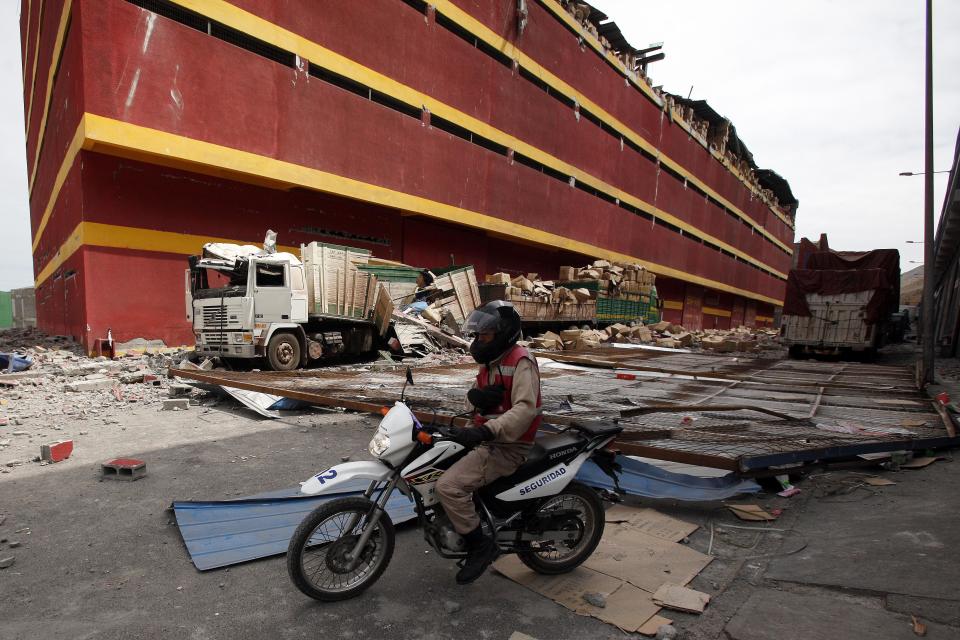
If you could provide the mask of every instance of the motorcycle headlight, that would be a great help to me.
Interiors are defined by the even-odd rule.
[[[370,454],[378,458],[385,453],[390,446],[390,438],[385,434],[378,432],[369,443],[368,450]]]

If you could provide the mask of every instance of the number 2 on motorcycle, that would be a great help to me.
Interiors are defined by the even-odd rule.
[[[322,484],[324,484],[326,480],[331,480],[337,477],[337,471],[333,468],[316,475],[315,478]]]

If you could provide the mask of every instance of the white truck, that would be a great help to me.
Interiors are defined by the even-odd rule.
[[[360,249],[317,243],[301,246],[301,256],[273,251],[269,241],[263,249],[250,245],[211,243],[204,245],[202,256],[191,256],[186,274],[186,295],[187,317],[192,324],[197,352],[204,356],[216,356],[228,361],[262,359],[264,369],[286,371],[306,366],[309,362],[345,354],[362,354],[376,351],[387,332],[392,308],[388,295],[377,286],[376,276],[356,268],[367,261],[370,253]]]

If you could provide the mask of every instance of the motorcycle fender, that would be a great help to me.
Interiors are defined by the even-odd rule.
[[[344,463],[322,471],[301,484],[300,493],[306,495],[314,495],[322,493],[335,493],[353,481],[360,479],[370,481],[383,481],[390,475],[391,470],[379,461],[356,461]]]
[[[593,452],[588,451],[573,459],[569,464],[561,463],[523,481],[511,488],[496,495],[497,499],[508,502],[535,499],[559,494],[574,478],[583,464]]]

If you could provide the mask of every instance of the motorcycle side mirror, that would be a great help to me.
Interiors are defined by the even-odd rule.
[[[412,371],[409,365],[406,370],[405,382],[402,389],[401,394],[400,401],[403,402],[405,401],[405,389],[408,384],[412,385],[414,384]]]

